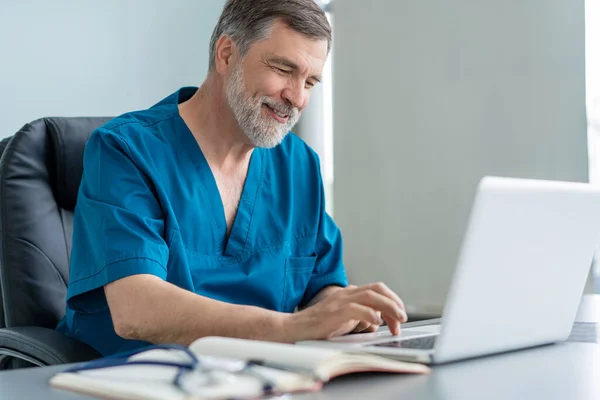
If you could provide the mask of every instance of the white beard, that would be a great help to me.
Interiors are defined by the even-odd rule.
[[[226,96],[229,104],[240,127],[249,139],[253,146],[261,148],[271,148],[276,146],[281,143],[287,134],[298,121],[301,114],[297,108],[288,105],[282,104],[268,97],[264,96],[255,101],[252,97],[246,95],[246,87],[243,80],[243,70],[239,63],[235,68],[226,86]],[[279,112],[289,115],[286,123],[281,123],[271,117],[263,115],[262,110],[263,103],[268,105]]]

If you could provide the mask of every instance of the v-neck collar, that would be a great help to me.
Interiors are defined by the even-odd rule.
[[[236,215],[228,238],[227,226],[224,208],[215,178],[206,158],[203,153],[201,148],[185,122],[177,111],[176,120],[179,125],[175,129],[179,134],[180,151],[184,153],[198,174],[197,184],[202,188],[202,196],[209,209],[213,222],[212,227],[216,241],[215,246],[218,250],[223,263],[239,262],[249,254],[250,250],[249,246],[251,235],[252,217],[262,181],[264,172],[263,163],[263,149],[255,148],[252,153],[249,164],[246,178],[240,199]],[[185,88],[180,90],[174,98],[174,107],[177,108],[178,104],[190,98],[195,91],[190,92],[190,88]]]

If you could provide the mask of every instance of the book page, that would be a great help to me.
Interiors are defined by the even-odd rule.
[[[318,367],[327,360],[337,356],[342,353],[335,350],[320,348],[301,347],[290,344],[275,343],[251,340],[216,337],[206,337],[194,341],[190,346],[190,350],[198,355],[220,356],[265,362],[267,366],[271,366],[283,368],[287,366],[291,370],[301,373],[310,371],[313,374],[317,373]]]
[[[115,379],[113,376],[111,379],[103,379],[98,377],[88,375],[73,373],[60,373],[51,378],[50,383],[51,387],[93,395],[105,398],[129,400],[133,399],[156,400],[186,400],[188,397],[176,387],[168,383],[146,379],[142,382],[138,381],[133,381],[126,378]]]

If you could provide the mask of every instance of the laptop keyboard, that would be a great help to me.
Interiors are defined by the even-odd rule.
[[[594,322],[575,322],[573,326],[572,331],[568,339],[569,342],[581,342],[596,343],[600,343],[600,327],[598,323]]]
[[[421,349],[433,349],[437,335],[432,335],[434,336],[429,336],[417,338],[401,340],[397,340],[389,342],[375,344],[371,346],[377,347],[398,348]]]

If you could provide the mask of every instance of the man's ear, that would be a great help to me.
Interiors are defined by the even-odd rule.
[[[216,44],[215,59],[215,63],[216,71],[221,74],[225,74],[234,63],[234,59],[237,53],[236,46],[232,39],[226,35],[222,35],[218,40]]]

